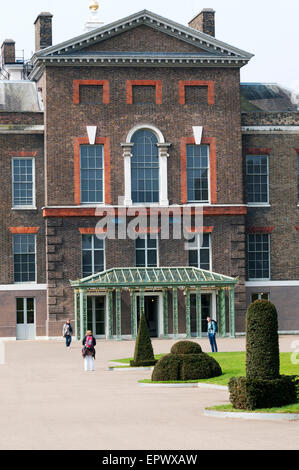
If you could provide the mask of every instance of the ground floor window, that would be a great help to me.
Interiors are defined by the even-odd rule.
[[[105,267],[105,240],[101,238],[96,235],[82,235],[82,272],[84,278],[96,273],[104,271]]]
[[[263,279],[267,280],[270,279],[270,234],[255,233],[257,234],[248,234],[248,276],[249,280],[254,280]]]
[[[14,261],[14,282],[18,283],[35,282],[36,280],[36,244],[35,235],[31,234],[15,234],[13,239]]]
[[[211,245],[210,234],[203,234],[201,235],[197,235],[189,241],[188,245],[189,257],[189,266],[203,269],[209,271],[211,270]]]
[[[153,237],[150,235],[145,235],[145,236],[137,238],[135,243],[136,259],[136,267],[158,267],[158,241],[157,236]]]

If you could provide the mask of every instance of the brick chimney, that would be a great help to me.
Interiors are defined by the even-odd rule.
[[[11,39],[6,39],[3,43],[1,47],[2,66],[6,64],[14,64],[16,59],[15,54],[15,41]]]
[[[205,8],[189,22],[189,27],[196,29],[202,32],[211,36],[215,37],[215,12],[214,10],[209,8]]]
[[[52,22],[53,14],[46,12],[41,12],[38,16],[34,23],[35,27],[35,50],[38,51],[45,48],[52,46]]]

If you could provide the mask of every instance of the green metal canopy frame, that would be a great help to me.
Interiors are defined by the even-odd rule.
[[[146,289],[162,290],[163,294],[163,315],[164,337],[168,338],[168,290],[172,289],[173,297],[173,329],[174,337],[178,338],[178,289],[184,289],[186,301],[186,336],[191,338],[191,323],[190,300],[191,290],[196,292],[196,313],[197,337],[202,337],[201,324],[201,288],[212,288],[218,290],[219,332],[221,336],[226,336],[226,318],[225,291],[229,290],[229,314],[230,336],[235,338],[235,318],[234,297],[235,287],[239,280],[234,278],[193,267],[167,267],[147,268],[128,267],[124,268],[113,268],[76,281],[69,281],[74,290],[75,300],[75,319],[76,337],[82,339],[87,328],[87,295],[97,292],[103,292],[108,293],[109,338],[113,339],[113,292],[115,292],[116,310],[116,331],[117,339],[121,340],[121,289],[130,290],[131,298],[131,326],[132,338],[137,336],[136,291],[140,296],[140,313],[144,312],[144,293]]]

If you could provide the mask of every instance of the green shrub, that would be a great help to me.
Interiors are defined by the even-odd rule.
[[[248,309],[246,319],[246,330],[247,334],[246,341],[246,377],[252,379],[275,379],[279,377],[279,367],[280,369],[279,356],[278,324],[276,307],[271,302],[264,300],[258,300],[251,304]]]
[[[261,408],[269,408],[285,406],[297,402],[296,377],[288,376],[281,376],[276,379],[249,379],[246,377],[231,378],[229,382],[230,401],[235,409],[249,410],[253,410]]]
[[[161,358],[156,364],[152,374],[152,381],[176,381],[181,380],[180,377],[181,360],[180,356],[175,355],[171,354],[167,354]]]
[[[181,368],[181,380],[191,380],[204,379],[218,376],[222,375],[222,371],[220,366],[215,359],[204,353],[198,354],[191,354],[183,355],[182,359]]]
[[[171,351],[172,354],[195,354],[202,353],[202,349],[200,345],[197,343],[190,341],[179,341],[172,346]]]
[[[133,361],[130,361],[130,366],[133,367],[151,366],[156,364],[157,362],[154,357],[154,354],[149,331],[147,326],[145,314],[142,314],[140,320],[139,325],[138,332],[135,345],[134,357]]]
[[[250,305],[247,311],[246,318],[246,377],[232,377],[229,382],[230,400],[234,408],[238,409],[251,410],[266,408],[281,407],[298,402],[299,388],[299,376],[280,376],[278,329],[277,311],[275,307],[271,302],[264,300],[258,300]]]
[[[215,359],[202,352],[201,347],[196,343],[189,341],[182,341],[175,344],[171,349],[171,353],[164,356],[157,363],[152,374],[152,380],[161,382],[166,381],[184,381],[204,379],[222,375],[222,371],[220,366]],[[183,355],[182,351],[187,351]]]

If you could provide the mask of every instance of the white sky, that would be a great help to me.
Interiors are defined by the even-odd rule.
[[[107,24],[139,11],[144,8],[185,25],[199,12],[204,8],[214,8],[216,12],[216,38],[256,55],[241,71],[241,81],[246,82],[258,82],[279,83],[290,88],[299,90],[299,67],[298,36],[299,0],[250,0],[245,2],[241,0],[137,0],[99,0],[100,6],[99,14],[102,20]],[[33,24],[38,14],[43,11],[49,11],[54,15],[53,22],[53,43],[56,44],[83,33],[85,21],[89,15],[88,6],[91,0],[15,0],[11,3],[6,0],[0,0],[0,44],[5,39],[10,38],[16,40],[16,50],[25,49],[25,58],[29,58],[34,50],[34,28]]]

